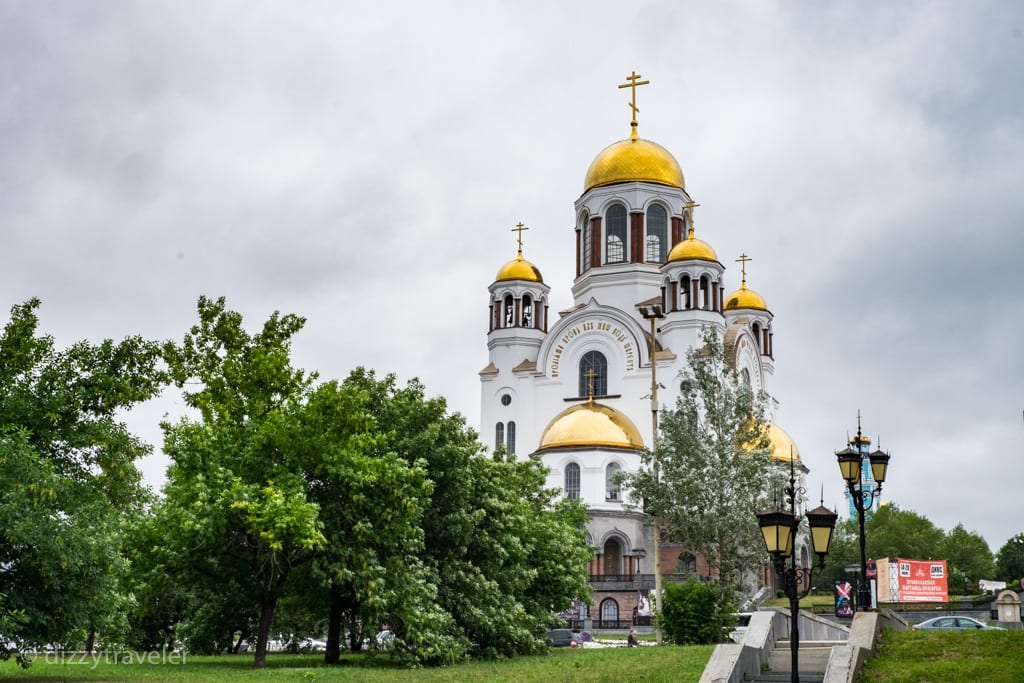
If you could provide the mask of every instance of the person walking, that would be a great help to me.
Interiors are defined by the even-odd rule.
[[[629,634],[627,640],[627,647],[634,647],[638,646],[637,630],[632,629]]]

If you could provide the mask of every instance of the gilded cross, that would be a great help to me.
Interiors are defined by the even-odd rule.
[[[740,258],[736,259],[737,262],[741,262],[742,281],[745,285],[745,268],[746,262],[752,261],[752,259],[744,253],[742,253]]]
[[[521,253],[522,249],[522,231],[530,229],[524,226],[523,222],[519,222],[512,230],[513,232],[517,232],[518,234],[517,238],[518,242],[518,249]]]
[[[626,77],[627,83],[618,85],[618,89],[631,88],[631,98],[630,105],[632,112],[632,119],[631,123],[632,131],[632,138],[636,139],[636,130],[638,125],[637,118],[637,114],[639,110],[636,104],[636,87],[649,84],[649,80],[640,81],[641,76],[634,71],[630,75]]]
[[[599,375],[592,367],[584,373],[588,380],[588,398],[592,403],[594,394],[594,381]]]

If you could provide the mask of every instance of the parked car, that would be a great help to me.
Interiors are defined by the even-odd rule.
[[[547,633],[547,639],[550,646],[555,647],[579,647],[583,643],[578,634],[567,628],[559,628],[557,629],[550,629]]]
[[[973,618],[960,616],[945,616],[932,618],[912,626],[913,631],[922,630],[1005,630],[1000,627],[990,626]]]

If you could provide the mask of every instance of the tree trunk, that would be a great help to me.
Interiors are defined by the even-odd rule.
[[[264,668],[266,664],[266,658],[267,644],[270,629],[277,601],[277,595],[263,599],[260,606],[260,620],[255,647],[254,668]]]
[[[324,660],[326,664],[337,664],[340,659],[341,624],[343,613],[343,608],[340,589],[333,581],[330,588],[327,639]]]
[[[95,629],[90,629],[85,644],[85,650],[86,654],[92,654],[95,644],[95,640],[96,634]]]

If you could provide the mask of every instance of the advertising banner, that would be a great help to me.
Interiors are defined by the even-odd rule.
[[[897,558],[897,565],[899,592],[899,602],[948,602],[948,594],[946,560],[910,560],[902,558]]]
[[[841,617],[852,618],[854,613],[852,598],[853,586],[850,582],[842,581],[836,581],[835,586],[835,617]]]

